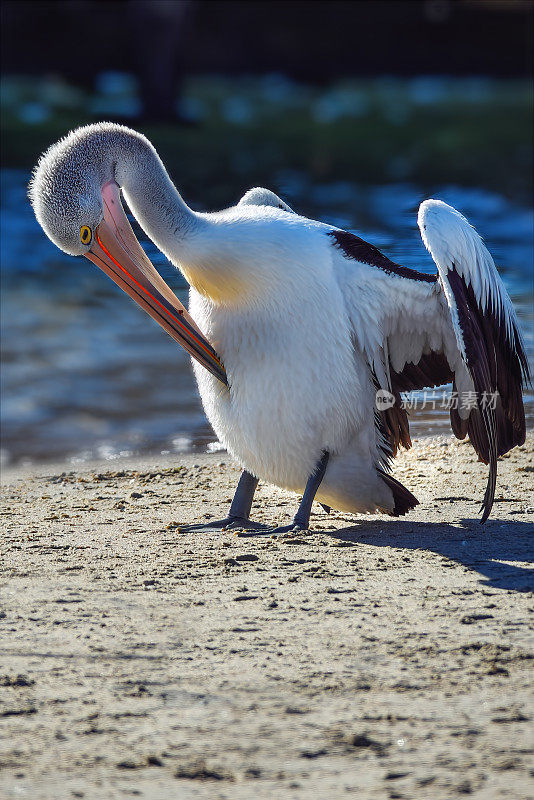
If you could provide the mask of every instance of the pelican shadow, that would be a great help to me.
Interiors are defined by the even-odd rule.
[[[527,565],[532,564],[534,554],[533,541],[534,525],[529,522],[492,520],[482,526],[478,519],[460,519],[458,524],[400,521],[392,523],[377,520],[324,533],[338,540],[381,548],[393,547],[409,550],[423,550],[435,553],[452,560],[481,575],[483,585],[518,592],[534,591],[534,570]],[[509,565],[509,561],[522,562],[525,566]]]

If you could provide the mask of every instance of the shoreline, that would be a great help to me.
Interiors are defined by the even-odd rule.
[[[227,511],[240,472],[226,452],[99,461],[76,465],[42,465],[3,471],[0,586],[0,757],[3,797],[111,799],[135,795],[151,800],[173,797],[233,800],[360,796],[370,800],[455,798],[469,794],[477,800],[526,800],[532,784],[530,734],[534,710],[531,669],[534,652],[531,618],[534,583],[532,566],[534,434],[529,431],[526,444],[500,459],[495,507],[485,526],[477,520],[488,474],[468,443],[444,437],[419,439],[394,462],[393,473],[422,503],[405,517],[329,515],[314,506],[311,532],[281,535],[241,535],[213,530],[184,533],[182,523],[221,518]],[[296,509],[296,496],[260,483],[252,517],[270,523],[286,521]]]
[[[111,458],[90,458],[73,464],[71,460],[57,461],[43,461],[3,466],[0,472],[0,486],[4,486],[20,480],[43,477],[47,475],[72,474],[109,471],[128,470],[168,469],[174,466],[200,464],[204,466],[217,463],[221,461],[232,462],[232,457],[225,450],[212,453],[141,454],[137,455],[119,456]]]
[[[42,460],[33,461],[29,459],[13,463],[5,463],[0,469],[0,486],[20,478],[45,475],[49,472],[59,473],[64,472],[80,472],[110,469],[117,465],[122,469],[147,469],[159,465],[165,468],[174,465],[196,463],[208,464],[223,460],[228,463],[233,463],[233,458],[226,449],[218,449],[211,453],[205,449],[179,452],[173,452],[133,453],[126,456],[116,455],[105,457],[91,457],[84,459],[73,456],[69,456],[62,459]],[[449,426],[448,433],[431,434],[412,435],[413,445],[429,441],[447,442],[454,439]],[[534,427],[526,433],[534,435]]]

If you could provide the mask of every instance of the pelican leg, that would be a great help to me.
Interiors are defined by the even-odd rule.
[[[329,459],[329,453],[324,451],[312,474],[308,479],[304,494],[292,524],[284,526],[277,527],[271,530],[272,533],[281,533],[307,530],[309,527],[309,522],[312,505],[325,473]]]
[[[254,494],[258,484],[258,479],[248,472],[244,470],[241,476],[227,517],[223,519],[206,523],[183,526],[182,530],[189,531],[207,529],[237,529],[241,528],[247,530],[263,530],[266,526],[251,521],[249,517]]]

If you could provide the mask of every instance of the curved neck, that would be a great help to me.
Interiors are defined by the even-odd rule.
[[[158,248],[172,261],[179,259],[181,247],[189,234],[199,227],[200,223],[199,217],[188,207],[172,182],[161,160],[152,146],[145,138],[132,132],[116,144],[113,162],[113,178],[122,189],[129,207],[142,228]]]
[[[228,226],[215,215],[197,214],[188,207],[170,179],[164,166],[154,148],[146,138],[134,131],[113,125],[113,138],[107,142],[106,153],[101,186],[111,179],[119,185],[132,212],[146,234],[171,262],[181,270],[189,284],[213,302],[233,304],[258,295],[262,284],[250,269],[249,246],[255,232],[246,230],[240,234],[233,227],[230,236]]]

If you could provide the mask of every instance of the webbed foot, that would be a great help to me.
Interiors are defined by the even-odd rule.
[[[249,519],[239,518],[233,518],[230,522],[223,527],[223,530],[237,530],[241,529],[247,531],[265,531],[268,527],[267,525],[260,523],[255,522]]]
[[[253,530],[264,530],[266,526],[252,521],[244,517],[230,515],[220,520],[216,520],[205,523],[195,523],[188,525],[180,526],[180,529],[185,532],[197,531],[214,529],[215,530],[232,530],[236,529]]]
[[[253,522],[249,519],[254,493],[258,483],[258,479],[253,476],[248,472],[244,471],[241,476],[227,517],[220,520],[211,521],[206,523],[195,523],[188,525],[180,526],[184,532],[207,530],[233,530],[237,529],[252,530],[261,530],[266,526],[262,526],[258,523]]]
[[[329,459],[329,453],[324,451],[313,472],[310,476],[307,482],[305,491],[297,512],[292,523],[285,526],[280,526],[270,529],[269,533],[276,534],[307,531],[309,527],[310,514],[313,501],[326,471]],[[330,511],[329,507],[323,505],[324,509]]]
[[[296,522],[292,522],[292,523],[288,525],[269,528],[266,532],[274,534],[279,534],[293,532],[301,532],[309,530],[309,526],[307,525]]]

